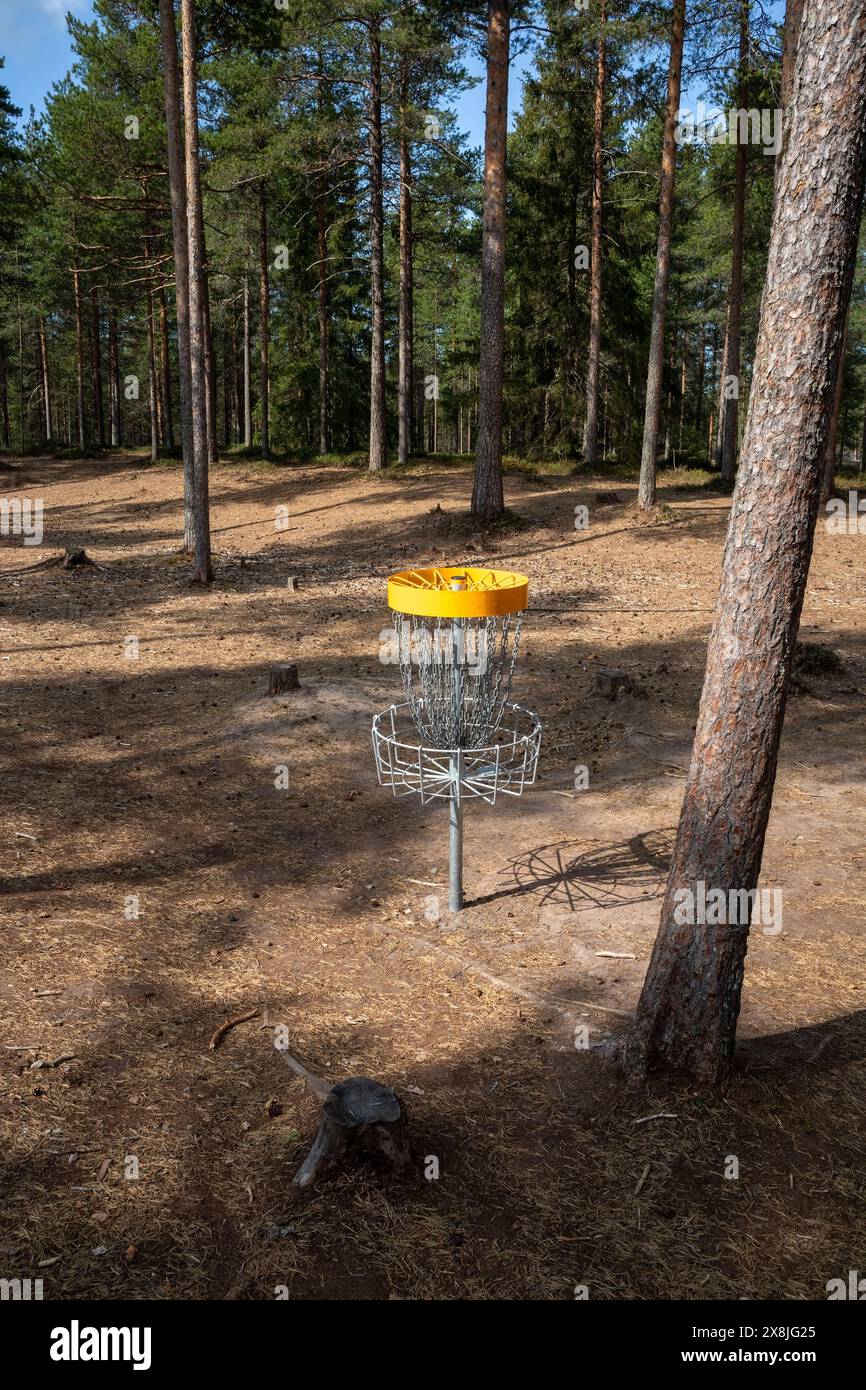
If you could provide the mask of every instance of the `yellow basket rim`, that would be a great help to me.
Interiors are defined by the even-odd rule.
[[[498,616],[524,611],[528,601],[528,577],[515,572],[475,566],[435,566],[407,570],[390,576],[388,582],[388,605],[391,609],[408,615],[453,618]],[[464,587],[456,588],[451,586],[459,579],[465,580]]]

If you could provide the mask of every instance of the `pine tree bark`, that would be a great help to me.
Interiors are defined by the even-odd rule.
[[[52,425],[52,407],[45,318],[40,316],[38,322],[38,336],[40,363],[41,391],[43,403],[44,419],[44,438],[46,443],[50,444],[53,438]]]
[[[328,261],[328,179],[324,149],[320,149],[321,168],[317,180],[316,207],[317,221],[318,283],[318,328],[319,338],[318,361],[319,385],[319,454],[324,455],[330,452],[331,444],[330,415],[330,339]],[[323,77],[323,66],[320,54],[320,80],[318,86],[318,107],[320,119],[324,110]]]
[[[270,453],[269,412],[269,266],[266,186],[262,180],[258,190],[259,224],[259,256],[260,264],[259,287],[260,350],[261,366],[260,389],[261,435],[261,449],[263,458],[268,458]]]
[[[399,266],[399,352],[398,375],[398,463],[406,465],[411,450],[413,389],[412,318],[413,243],[412,218],[411,158],[408,128],[408,75],[405,64],[401,76],[400,101],[400,141]]]
[[[327,209],[328,195],[326,174],[320,174],[317,198],[318,284],[319,376],[319,452],[323,455],[330,452],[331,442],[330,430],[329,337],[329,292],[327,274],[328,250],[327,225]]]
[[[90,291],[91,307],[91,335],[94,414],[98,447],[104,448],[106,443],[102,374],[101,327],[97,286],[92,286]]]
[[[243,407],[244,426],[243,431],[244,445],[246,449],[252,448],[251,364],[250,302],[249,275],[245,272],[243,287]]]
[[[218,463],[216,368],[210,306],[209,277],[201,200],[199,199],[200,216],[198,233],[200,237],[203,272],[202,283],[202,309],[204,356],[207,454],[209,467]]]
[[[2,420],[2,431],[3,447],[7,449],[11,448],[8,391],[8,353],[6,341],[4,337],[0,341],[0,420]]]
[[[174,435],[172,397],[172,381],[169,336],[167,299],[164,284],[159,289],[159,306],[161,357],[161,389],[164,430],[163,444],[167,450],[174,451]]]
[[[110,310],[108,339],[109,355],[109,427],[111,448],[119,447],[121,442],[121,399],[117,309],[113,305]]]
[[[742,309],[747,156],[747,146],[741,134],[736,148],[731,270],[728,295],[726,336],[727,362],[719,411],[721,445],[720,454],[721,481],[730,486],[735,478],[739,417],[739,388],[741,345],[741,321]],[[746,110],[746,78],[749,48],[749,0],[741,0],[739,39],[739,66],[738,107]],[[736,378],[736,396],[730,394],[726,388],[726,378]]]
[[[716,417],[716,427],[713,446],[713,458],[715,466],[720,469],[722,458],[722,407],[723,399],[726,388],[725,384],[728,373],[729,350],[728,319],[726,313],[725,324],[725,331],[722,348],[721,363],[721,369],[719,381],[719,402]]]
[[[821,505],[825,504],[833,493],[835,481],[838,431],[844,387],[845,361],[847,346],[847,305],[846,307],[846,330],[843,335],[835,372],[834,400],[823,465],[820,498]]]
[[[209,512],[208,471],[210,455],[210,384],[207,368],[206,274],[198,140],[196,33],[193,0],[181,0],[183,75],[183,104],[189,286],[189,324],[190,370],[193,458],[193,502],[195,541],[192,582],[206,584],[212,580],[211,547]]]
[[[194,512],[195,472],[190,354],[189,266],[185,164],[183,147],[177,36],[175,20],[174,0],[159,0],[159,16],[163,71],[163,86],[167,134],[167,153],[175,278],[175,298],[178,344],[184,496],[184,527],[183,550],[192,551],[195,545],[195,516]]]
[[[510,31],[510,0],[488,0],[487,69],[481,294],[481,337],[475,473],[471,507],[472,516],[479,521],[491,521],[503,514],[502,437],[504,376],[504,340],[506,165]]]
[[[79,268],[77,263],[79,250],[76,221],[73,217],[72,228],[72,243],[75,262],[72,271],[75,330],[75,344],[78,440],[80,452],[85,453],[87,443],[86,438],[83,345],[83,324]],[[22,418],[22,449],[23,447],[23,416]]]
[[[713,1081],[724,1072],[733,1054],[749,924],[706,926],[685,923],[683,890],[753,891],[757,884],[773,790],[788,684],[811,555],[835,382],[855,264],[866,167],[866,9],[860,0],[806,0],[791,100],[791,136],[782,156],[742,459],[734,495],[691,762],[660,924],[631,1037],[622,1051],[628,1067],[642,1072],[655,1064]]]
[[[783,44],[781,74],[781,90],[780,99],[783,110],[787,110],[790,104],[803,9],[804,0],[787,0],[783,33]]]
[[[583,444],[584,461],[589,467],[597,463],[600,352],[601,340],[602,277],[602,218],[604,109],[606,80],[606,0],[600,0],[599,21],[599,34],[594,103],[594,129],[591,238],[590,327],[586,393],[586,415]]]
[[[685,0],[674,0],[661,171],[659,227],[646,393],[644,430],[638,500],[641,507],[648,510],[656,505],[656,473],[664,366],[664,340],[671,253],[672,221],[676,166],[676,143],[675,136],[680,102],[685,23]]]
[[[369,453],[369,470],[375,472],[385,468],[387,461],[385,354],[384,252],[383,159],[381,60],[381,17],[375,13],[369,19],[369,154],[370,166],[371,296],[372,319],[371,328],[371,367]]]
[[[157,462],[159,455],[159,395],[154,326],[154,311],[152,287],[148,286],[146,298],[146,328],[148,348],[148,371],[151,462]]]
[[[504,329],[508,87],[511,26],[511,6],[491,1],[488,8],[483,227],[481,285],[481,347],[478,377],[478,399],[476,421],[476,466],[472,505],[472,514],[479,519],[492,519],[503,512],[502,451],[503,447]]]

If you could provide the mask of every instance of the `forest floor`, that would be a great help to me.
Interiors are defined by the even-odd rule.
[[[38,550],[9,537],[0,548],[0,706],[3,768],[0,1002],[0,1275],[43,1278],[46,1298],[237,1298],[572,1299],[579,1285],[593,1298],[823,1299],[827,1281],[866,1268],[866,983],[864,979],[866,599],[860,535],[831,536],[820,523],[800,636],[834,649],[842,669],[801,677],[787,717],[761,883],[783,892],[783,931],[751,934],[736,1073],[722,1088],[623,1084],[595,1050],[633,1011],[652,946],[700,691],[729,505],[719,492],[662,478],[670,519],[652,528],[633,524],[634,483],[622,479],[509,474],[508,501],[521,524],[494,536],[473,536],[463,521],[472,483],[468,467],[437,464],[374,478],[350,466],[267,466],[227,458],[211,480],[216,582],[196,590],[177,548],[182,525],[180,470],[129,455],[99,460],[25,459],[2,475],[5,495],[45,499],[45,539]],[[466,810],[466,909],[446,913],[447,816],[378,788],[370,749],[371,716],[400,696],[399,670],[380,661],[387,573],[410,564],[480,562],[525,571],[532,585],[514,696],[545,720],[539,781],[521,800]],[[364,1073],[395,1087],[408,1109],[416,1169],[401,1181],[361,1166],[299,1192],[290,1182],[315,1133],[317,1104],[274,1046],[274,1026],[286,1028],[290,1052],[330,1082]],[[269,662],[296,661],[302,689],[275,701],[266,695]],[[621,667],[634,689],[613,702],[593,692],[597,666]],[[100,569],[25,568],[81,544]],[[208,1041],[221,1022],[258,1007],[262,1016],[233,1028],[213,1052]],[[589,506],[589,529],[574,530],[575,505]],[[589,789],[575,791],[577,765],[589,767]]]

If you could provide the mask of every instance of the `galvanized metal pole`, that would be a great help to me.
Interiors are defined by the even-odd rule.
[[[449,826],[450,848],[449,863],[449,910],[453,912],[462,910],[463,904],[463,802],[460,794],[463,754],[460,750],[451,762],[452,787],[449,808]]]
[[[455,739],[457,746],[455,756],[449,761],[452,781],[449,809],[449,910],[460,911],[463,906],[463,807],[461,793],[463,766],[462,740],[463,736],[463,669],[465,657],[465,637],[463,620],[458,618],[452,623],[452,681]],[[451,588],[465,588],[465,581],[455,576]]]

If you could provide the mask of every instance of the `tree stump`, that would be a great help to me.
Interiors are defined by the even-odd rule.
[[[322,1105],[318,1133],[309,1154],[293,1180],[297,1187],[307,1187],[322,1171],[356,1156],[376,1158],[398,1173],[403,1171],[411,1162],[405,1113],[394,1091],[370,1078],[357,1075],[333,1086]]]
[[[287,587],[290,592],[297,592],[299,588],[300,582],[298,576],[290,576],[287,580]]]
[[[621,691],[627,693],[630,689],[630,682],[626,672],[609,668],[601,668],[596,672],[595,681],[595,693],[611,700],[615,700]]]
[[[99,568],[83,548],[66,548],[62,561],[62,568],[66,569],[90,567]]]
[[[296,664],[280,663],[271,665],[269,673],[269,693],[272,697],[284,694],[286,692],[300,688]]]

